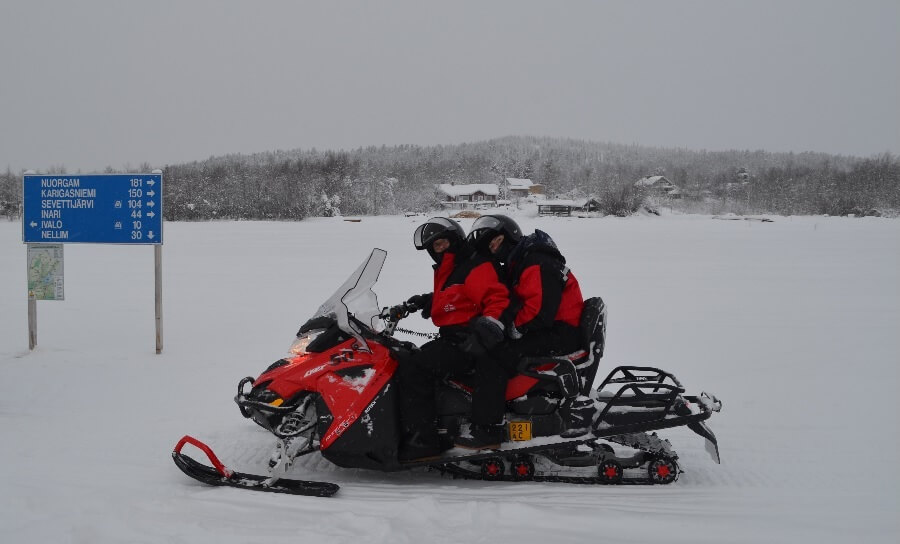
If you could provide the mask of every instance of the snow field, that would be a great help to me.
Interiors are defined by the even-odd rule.
[[[709,423],[719,439],[723,465],[712,464],[699,437],[684,429],[660,432],[672,442],[685,473],[668,487],[612,487],[458,481],[425,471],[390,474],[337,468],[316,455],[300,460],[295,477],[335,481],[343,487],[334,499],[291,497],[201,486],[178,472],[168,452],[184,433],[209,443],[225,463],[239,470],[264,471],[273,438],[240,415],[232,400],[239,378],[257,373],[284,354],[297,328],[375,246],[390,253],[376,290],[384,307],[430,289],[430,259],[412,248],[412,231],[425,217],[367,217],[357,224],[334,218],[292,222],[166,223],[164,253],[164,354],[154,354],[152,248],[68,244],[65,249],[66,302],[38,302],[38,349],[27,352],[25,248],[19,223],[0,221],[0,458],[6,473],[0,492],[0,542],[257,542],[275,538],[301,538],[326,542],[647,542],[895,542],[898,534],[898,387],[900,383],[900,221],[871,218],[775,217],[773,224],[672,215],[659,218],[518,218],[526,232],[539,227],[554,236],[587,296],[602,296],[609,306],[608,348],[599,374],[617,364],[655,364],[673,372],[691,392],[710,391],[725,404]],[[427,332],[431,325],[415,317],[403,325]]]

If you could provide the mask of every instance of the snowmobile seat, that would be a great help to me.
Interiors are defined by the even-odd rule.
[[[570,387],[562,382],[571,379],[570,364],[574,369],[578,391],[574,394],[589,395],[605,346],[607,310],[600,296],[586,299],[579,326],[583,348],[567,355],[555,357],[533,357],[525,358],[520,362],[518,375],[509,380],[506,397],[508,401],[533,392],[556,394],[568,398],[571,392]]]
[[[561,356],[527,357],[522,359],[518,367],[519,373],[508,381],[505,397],[516,412],[538,414],[554,412],[562,399],[569,399],[581,395],[588,396],[604,351],[606,331],[606,307],[600,296],[586,299],[579,326],[583,348],[569,354]],[[448,381],[461,390],[471,391],[468,376],[460,376]]]
[[[582,344],[587,353],[585,357],[575,361],[576,368],[581,379],[581,395],[588,395],[592,387],[599,365],[599,361],[602,357],[604,352],[606,335],[607,311],[605,304],[600,297],[593,297],[586,300],[584,306],[580,322],[580,330],[582,337]]]

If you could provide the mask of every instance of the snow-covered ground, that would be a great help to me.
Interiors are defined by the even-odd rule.
[[[282,356],[299,326],[376,245],[390,253],[377,290],[383,306],[430,289],[430,259],[412,248],[412,230],[423,218],[314,219],[297,223],[237,222],[166,224],[163,252],[165,348],[155,355],[152,248],[68,244],[65,249],[66,301],[38,303],[38,348],[27,350],[26,263],[19,222],[0,223],[0,542],[107,543],[140,542],[422,542],[546,544],[550,542],[896,542],[900,533],[900,478],[898,416],[900,412],[900,220],[775,216],[774,222],[714,220],[706,215],[599,219],[521,218],[524,229],[543,228],[557,239],[587,295],[601,295],[610,310],[605,365],[653,363],[673,371],[692,393],[707,389],[724,401],[724,409],[709,421],[719,439],[723,464],[715,465],[704,452],[702,440],[686,429],[667,432],[686,472],[675,485],[656,487],[486,483],[454,480],[429,472],[390,474],[336,468],[318,456],[295,467],[296,478],[336,481],[342,490],[332,499],[297,497],[204,486],[184,476],[171,461],[171,447],[186,432],[208,442],[233,469],[262,472],[273,439],[240,415],[232,400],[238,380]],[[415,317],[406,325],[426,331],[429,325]]]

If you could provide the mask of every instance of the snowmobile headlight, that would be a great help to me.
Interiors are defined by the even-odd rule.
[[[303,355],[308,354],[307,348],[317,337],[323,333],[327,329],[313,329],[298,336],[291,345],[289,352],[294,355]]]
[[[275,406],[280,406],[284,401],[278,394],[271,390],[265,389],[255,393],[252,400],[268,404]]]

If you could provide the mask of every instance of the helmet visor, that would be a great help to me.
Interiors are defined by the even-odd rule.
[[[490,216],[481,216],[475,220],[472,226],[472,231],[487,229],[500,230],[502,225],[502,221],[496,217]]]
[[[475,247],[480,247],[484,244],[486,244],[495,237],[500,234],[496,229],[484,228],[482,229],[472,230],[467,237],[468,242],[475,245]]]
[[[455,231],[455,225],[448,219],[439,217],[430,219],[425,223],[419,226],[414,233],[414,245],[417,250],[425,249],[437,239],[449,236],[449,232]]]
[[[470,232],[467,237],[468,241],[480,249],[484,249],[491,239],[501,232],[502,222],[497,218],[490,216],[481,216],[473,224]]]

